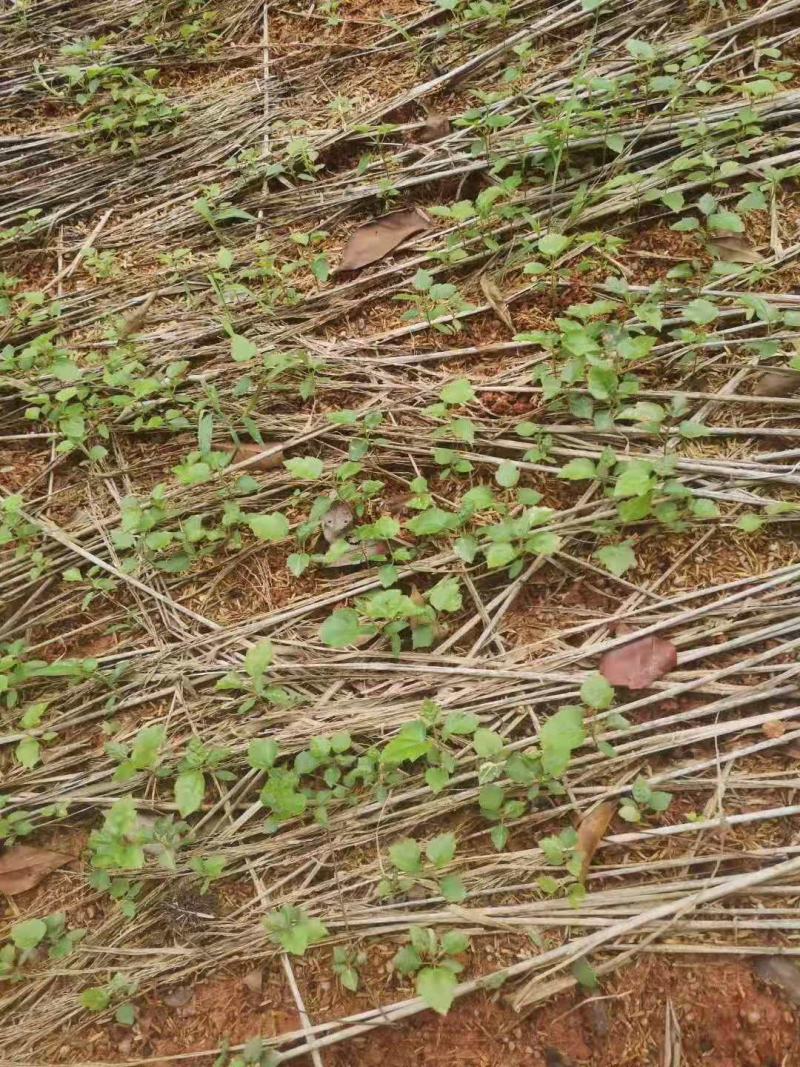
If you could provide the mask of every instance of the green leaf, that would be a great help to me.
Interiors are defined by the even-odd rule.
[[[11,938],[15,946],[22,951],[28,951],[36,948],[47,934],[47,927],[44,921],[34,918],[16,923],[11,926]]]
[[[443,1015],[448,1012],[453,1001],[458,983],[455,975],[449,969],[442,967],[425,967],[418,972],[416,980],[416,992],[428,1006]]]
[[[422,962],[418,953],[411,945],[405,945],[398,951],[393,960],[394,968],[397,972],[403,975],[408,975],[414,973],[420,969]]]
[[[445,769],[441,767],[429,767],[425,773],[425,779],[426,783],[434,794],[438,794],[449,784],[451,777],[450,773]]]
[[[452,530],[458,523],[457,516],[435,506],[427,509],[406,523],[408,529],[417,536],[435,536],[446,530]]]
[[[485,551],[485,555],[487,566],[493,569],[504,566],[514,560],[517,556],[517,550],[513,545],[507,542],[499,542],[493,544]]]
[[[609,149],[616,154],[620,154],[624,151],[625,143],[624,138],[619,134],[610,134],[605,138],[605,142]]]
[[[652,487],[652,468],[648,462],[634,460],[626,465],[616,479],[613,494],[615,498],[637,497],[642,496],[649,492]]]
[[[468,951],[470,947],[470,939],[468,935],[461,931],[457,930],[450,930],[443,934],[441,940],[441,946],[443,951],[449,955],[456,955],[464,953]]]
[[[515,486],[519,480],[520,474],[520,470],[517,464],[511,460],[503,460],[495,472],[495,479],[499,485],[505,488],[511,488]]]
[[[498,851],[503,851],[507,845],[509,834],[508,828],[501,824],[494,825],[490,832],[490,838],[494,847]]]
[[[269,914],[264,920],[264,924],[272,940],[282,946],[287,953],[303,956],[310,945],[322,940],[328,936],[328,930],[320,920],[307,916],[303,910],[286,904],[279,911]]]
[[[161,726],[143,727],[137,734],[131,751],[130,762],[135,770],[153,770],[159,762],[159,753],[165,739],[165,729]]]
[[[454,833],[443,833],[431,839],[427,844],[425,848],[425,852],[428,859],[437,868],[445,866],[452,861],[456,850],[456,841]]]
[[[439,884],[439,890],[442,896],[450,903],[460,903],[467,897],[467,891],[460,877],[454,874],[443,876]]]
[[[582,707],[577,706],[566,706],[561,708],[542,725],[539,739],[542,752],[542,769],[549,778],[558,778],[567,770],[573,750],[583,743],[585,736]]]
[[[275,512],[270,514],[260,515],[250,515],[247,520],[252,533],[259,539],[271,542],[277,542],[286,538],[289,533],[289,522],[281,512]]]
[[[265,738],[250,741],[247,752],[247,759],[250,766],[255,769],[262,770],[268,770],[274,765],[279,753],[279,746],[274,740]]]
[[[318,457],[306,456],[289,459],[284,461],[284,467],[295,477],[302,480],[312,481],[318,479],[324,471],[324,464]]]
[[[679,190],[673,190],[662,195],[661,200],[664,205],[674,212],[679,212],[683,207],[685,202],[683,193]]]
[[[594,672],[583,681],[580,692],[581,698],[585,704],[598,710],[606,710],[614,700],[614,689],[608,682],[603,675],[598,672]]]
[[[421,869],[421,851],[418,843],[413,838],[407,838],[389,847],[389,856],[393,865],[401,872],[411,874],[418,873]]]
[[[273,663],[273,647],[270,640],[265,639],[250,648],[246,654],[244,664],[246,672],[251,679],[258,680],[262,679],[266,669]]]
[[[561,545],[561,537],[555,533],[549,532],[541,532],[531,537],[526,543],[526,550],[537,555],[551,555],[558,551]]]
[[[707,222],[709,229],[719,232],[730,233],[743,233],[745,228],[742,219],[735,213],[726,211],[722,211],[709,216]]]
[[[709,301],[701,298],[698,298],[688,303],[684,311],[685,317],[690,321],[698,325],[708,325],[719,316],[719,312],[715,305]]]
[[[474,560],[480,547],[478,541],[470,535],[465,535],[457,539],[453,544],[453,549],[459,558],[468,563],[472,563]]]
[[[594,479],[596,476],[596,467],[594,462],[589,459],[576,458],[570,461],[560,469],[558,477],[569,480],[583,480]]]
[[[244,362],[254,358],[258,353],[258,349],[256,345],[247,338],[241,335],[234,333],[230,335],[231,345],[231,355],[234,361],[239,362]]]
[[[479,726],[479,720],[474,714],[466,712],[452,712],[447,715],[444,722],[443,732],[445,736],[454,735],[472,735]]]
[[[398,766],[405,762],[411,762],[422,757],[430,751],[431,743],[428,738],[418,738],[401,733],[390,741],[383,750],[380,757],[381,764],[392,766]]]
[[[459,580],[451,576],[442,579],[431,589],[428,598],[430,604],[438,611],[454,612],[459,610],[462,606],[462,598]]]
[[[451,405],[461,405],[469,403],[475,399],[475,395],[473,387],[470,381],[465,378],[461,378],[451,381],[444,385],[439,394],[441,400],[445,403]]]
[[[134,1005],[128,1002],[118,1005],[115,1014],[115,1019],[118,1024],[126,1026],[133,1026],[136,1019],[136,1013]]]
[[[570,238],[561,234],[553,233],[545,235],[538,240],[537,247],[541,253],[549,258],[555,258],[559,255],[566,249],[570,242]]]
[[[694,517],[700,520],[706,520],[718,518],[720,514],[719,508],[715,502],[707,498],[695,497],[691,502],[691,510]]]
[[[619,578],[630,569],[636,566],[636,558],[629,544],[626,542],[621,544],[605,546],[594,553],[594,557],[610,572]]]
[[[746,533],[753,533],[760,529],[764,525],[764,521],[757,513],[743,513],[736,523],[736,527]]]
[[[177,777],[175,782],[174,793],[180,816],[185,818],[200,808],[205,794],[205,779],[203,773],[199,770],[189,770],[180,773]]]
[[[478,756],[485,759],[498,755],[503,749],[504,745],[503,738],[499,734],[492,730],[484,728],[478,728],[473,735],[472,744]]]
[[[107,1008],[110,1001],[110,995],[106,989],[102,987],[92,987],[83,991],[80,998],[82,1006],[88,1010],[94,1012],[100,1012]]]
[[[348,608],[337,610],[324,621],[320,630],[320,637],[323,643],[334,648],[341,648],[353,644],[363,633],[359,621],[358,613],[353,609]]]
[[[33,769],[39,761],[40,757],[40,744],[34,737],[25,737],[20,740],[15,749],[15,757],[18,763],[27,769]]]

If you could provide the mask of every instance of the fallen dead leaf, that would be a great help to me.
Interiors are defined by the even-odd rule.
[[[794,1004],[800,1005],[800,970],[794,962],[787,957],[778,955],[757,957],[753,964],[753,971],[761,979],[780,987]]]
[[[599,669],[608,682],[615,686],[623,686],[633,690],[644,689],[673,669],[677,663],[677,651],[672,642],[654,635],[650,635],[611,650],[604,654],[600,662]]]
[[[70,862],[72,857],[60,853],[25,845],[17,845],[4,852],[0,857],[0,891],[10,896],[24,892],[36,886],[52,871]]]
[[[423,125],[417,133],[417,141],[421,143],[428,143],[439,139],[449,134],[451,129],[451,125],[449,117],[435,113],[429,113]]]
[[[499,288],[493,280],[483,273],[478,280],[482,291],[487,301],[498,318],[514,334],[516,331],[505,300]]]
[[[754,246],[746,237],[740,236],[717,237],[707,242],[707,247],[717,259],[724,262],[754,264],[764,262],[764,257],[756,251]]]
[[[174,989],[163,997],[163,1002],[168,1006],[174,1008],[184,1007],[194,999],[195,992],[193,987],[189,986],[179,986]]]
[[[800,371],[796,371],[789,368],[782,368],[777,370],[765,371],[760,375],[753,389],[753,395],[778,397],[791,395],[800,389]]]
[[[270,470],[282,467],[283,457],[282,450],[268,454],[263,454],[269,449],[275,447],[268,445],[264,446],[256,444],[243,444],[235,448],[226,449],[231,456],[231,463],[234,464],[260,457],[249,465],[248,470]]]
[[[582,860],[580,880],[584,880],[596,850],[604,836],[617,807],[616,802],[612,801],[606,801],[594,808],[580,823],[578,829],[577,851],[581,854]]]
[[[352,510],[346,503],[340,502],[333,505],[323,517],[321,524],[323,535],[329,545],[344,536],[352,527],[354,518]]]
[[[254,993],[260,993],[263,985],[263,974],[260,969],[256,969],[247,973],[243,978],[243,982],[248,989]]]
[[[781,720],[770,720],[762,724],[762,732],[767,738],[776,739],[784,735],[786,728],[785,722]]]
[[[351,235],[343,251],[338,270],[343,271],[357,270],[383,258],[409,237],[430,227],[431,223],[428,217],[419,209],[413,208],[393,212],[357,228]]]

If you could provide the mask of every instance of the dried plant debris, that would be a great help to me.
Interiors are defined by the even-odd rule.
[[[338,269],[342,271],[353,271],[358,270],[383,258],[410,237],[430,228],[431,222],[427,215],[417,207],[393,212],[361,226],[353,232],[343,250]]]
[[[625,687],[633,690],[646,689],[677,666],[677,650],[672,642],[654,635],[650,635],[633,641],[605,653],[600,662],[599,670],[611,685]]]

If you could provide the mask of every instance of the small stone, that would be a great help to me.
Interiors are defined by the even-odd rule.
[[[247,973],[243,978],[243,982],[248,989],[254,993],[260,993],[263,985],[263,974],[260,969],[256,969]]]

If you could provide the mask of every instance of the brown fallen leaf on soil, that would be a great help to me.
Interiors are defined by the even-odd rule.
[[[592,1032],[599,1037],[606,1037],[610,1030],[610,1019],[606,1001],[595,997],[590,997],[585,1000],[582,1005],[583,1014]]]
[[[578,832],[577,850],[581,855],[582,860],[580,876],[580,881],[584,880],[596,850],[604,836],[617,807],[616,802],[612,801],[606,801],[597,806],[579,823]]]
[[[243,983],[252,993],[260,993],[263,985],[263,972],[258,969],[248,972],[243,978]]]
[[[261,455],[274,446],[253,444],[243,444],[237,447],[224,449],[231,454],[231,465],[250,460],[257,456],[262,457],[250,464],[248,470],[268,470],[281,468],[283,460],[283,450],[266,455]]]
[[[17,845],[4,852],[0,857],[0,892],[10,896],[27,891],[43,880],[47,874],[71,861],[73,857],[52,851],[25,845]]]
[[[615,686],[622,686],[634,690],[644,689],[673,669],[677,663],[677,651],[672,642],[654,635],[649,635],[607,652],[601,658],[599,669],[608,682]]]
[[[479,280],[480,287],[488,303],[500,321],[514,334],[516,331],[505,300],[499,288],[493,280],[483,273]]]
[[[333,505],[323,517],[321,524],[323,535],[329,545],[341,538],[352,528],[354,515],[351,508],[344,501]]]
[[[450,119],[446,116],[434,113],[430,113],[427,117],[422,127],[417,133],[417,141],[420,143],[427,143],[438,140],[450,133],[451,127]]]
[[[770,720],[762,724],[761,728],[764,735],[770,739],[776,739],[784,735],[786,728],[785,722],[781,720]]]
[[[409,237],[430,227],[430,220],[420,209],[414,208],[393,212],[357,228],[351,235],[343,251],[338,270],[343,271],[357,270],[383,258]]]
[[[780,987],[794,1004],[800,1005],[800,970],[790,958],[778,955],[757,957],[752,966],[755,974],[763,980]]]
[[[756,251],[753,245],[746,237],[740,236],[717,237],[707,242],[707,247],[717,259],[724,262],[754,264],[764,262],[764,257]]]
[[[800,388],[800,371],[796,371],[789,368],[782,368],[777,370],[765,371],[760,375],[752,391],[753,395],[778,397],[785,396],[790,396]]]

